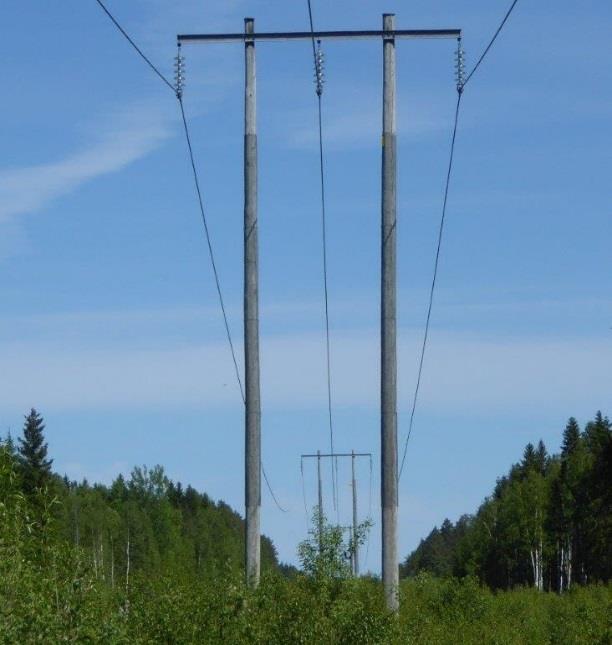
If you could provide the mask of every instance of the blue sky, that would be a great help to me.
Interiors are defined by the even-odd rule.
[[[121,38],[93,0],[45,3],[5,0],[0,51],[4,62],[0,172],[0,428],[17,430],[31,405],[43,412],[56,469],[72,477],[106,481],[137,464],[163,464],[173,479],[192,484],[241,510],[243,502],[243,440],[242,409],[218,308],[175,99]],[[555,451],[567,416],[586,421],[598,409],[611,413],[612,308],[610,246],[612,230],[609,193],[612,89],[608,32],[612,7],[604,2],[575,3],[562,0],[553,7],[521,1],[494,48],[465,91],[437,293],[419,406],[400,492],[400,549],[403,556],[438,522],[473,510],[527,443],[541,438]],[[258,50],[263,445],[265,466],[287,514],[278,512],[264,488],[262,527],[274,540],[283,559],[295,562],[295,547],[306,531],[299,454],[328,446],[315,100],[309,43],[260,44]],[[366,462],[358,472],[360,509],[374,518],[366,566],[378,571],[379,523],[378,303],[379,299],[380,42],[326,43],[325,131],[327,148],[329,279],[336,448],[374,453],[372,487]],[[399,218],[399,441],[405,436],[432,267],[455,98],[452,41],[398,42]],[[186,46],[187,86],[184,96],[232,329],[241,352],[242,252],[242,50],[240,45]],[[306,30],[306,3],[302,2],[107,0],[110,9],[164,73],[171,76],[177,32],[241,31],[244,16],[255,16],[258,30]],[[396,11],[398,28],[462,27],[469,69],[506,11],[507,2],[389,1],[314,1],[315,23],[320,29],[380,27],[382,11]],[[340,468],[340,521],[349,522],[349,470]],[[314,463],[304,469],[307,505],[316,502]]]

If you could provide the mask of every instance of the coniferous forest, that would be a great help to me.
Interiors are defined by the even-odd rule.
[[[599,411],[582,432],[575,418],[570,418],[564,431],[560,455],[549,455],[543,442],[526,445],[521,462],[512,466],[507,474],[498,480],[491,495],[485,499],[475,515],[464,515],[454,524],[448,520],[434,530],[404,562],[401,570],[404,576],[413,576],[423,570],[442,577],[474,575],[484,584],[494,589],[507,589],[520,585],[531,585],[540,590],[564,592],[574,585],[609,581],[612,575],[612,426]]]
[[[53,642],[157,643],[612,643],[610,574],[612,570],[612,426],[600,412],[582,428],[571,418],[564,430],[560,455],[549,455],[543,443],[526,446],[522,459],[500,478],[477,512],[436,528],[402,564],[400,617],[387,614],[379,580],[373,576],[351,577],[349,562],[353,546],[344,542],[343,531],[322,518],[323,532],[318,534],[319,517],[315,511],[312,530],[297,549],[301,569],[279,564],[272,540],[262,538],[263,579],[257,591],[246,589],[243,577],[244,526],[241,517],[226,504],[168,479],[161,466],[134,468],[129,478],[118,476],[110,486],[72,481],[55,473],[44,434],[44,420],[32,409],[18,438],[8,436],[0,447],[0,640],[6,643]]]
[[[240,571],[244,550],[242,517],[222,501],[216,503],[205,494],[169,480],[162,467],[135,467],[127,481],[121,474],[108,486],[72,481],[52,473],[52,460],[47,457],[48,448],[44,440],[44,422],[34,408],[25,420],[23,435],[16,446],[10,436],[5,443],[6,459],[14,460],[13,488],[22,492],[32,507],[32,520],[38,523],[49,520],[49,536],[81,549],[89,556],[96,577],[109,583],[111,588],[120,583],[129,586],[129,576],[139,572],[153,576],[168,570],[182,570],[200,575],[207,575],[222,570]],[[264,569],[278,567],[274,546],[268,537],[262,536],[262,565]]]

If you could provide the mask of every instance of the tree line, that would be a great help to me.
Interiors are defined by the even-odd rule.
[[[570,418],[564,430],[560,454],[549,455],[543,442],[527,445],[521,461],[510,468],[508,474],[498,479],[491,495],[485,499],[475,514],[462,516],[454,524],[447,519],[427,536],[401,565],[401,575],[407,578],[425,570],[441,577],[473,575],[493,589],[507,589],[521,585],[530,585],[539,590],[567,591],[574,585],[609,581],[612,575],[612,429],[610,420],[600,412],[581,429],[575,418]]]
[[[136,575],[152,576],[171,572],[187,576],[201,576],[236,573],[242,569],[244,553],[244,520],[223,501],[215,502],[206,494],[172,481],[166,476],[162,467],[135,467],[128,479],[119,474],[110,486],[72,481],[53,472],[44,435],[44,420],[34,408],[25,419],[22,436],[16,442],[9,434],[0,447],[3,471],[8,474],[1,483],[0,502],[21,496],[28,509],[28,521],[34,538],[64,542],[78,548],[87,555],[95,578],[105,582],[112,588],[118,586],[129,587],[131,578]],[[269,537],[261,536],[262,569],[279,568],[275,547]]]
[[[272,542],[263,540],[265,569],[258,589],[246,587],[242,565],[244,528],[241,518],[224,504],[168,479],[161,468],[135,468],[129,478],[117,477],[110,487],[73,482],[54,473],[44,437],[43,419],[33,410],[27,417],[22,437],[15,443],[9,436],[0,447],[0,641],[4,643],[56,642],[147,643],[321,643],[356,644],[526,642],[537,645],[609,643],[609,612],[612,586],[576,585],[586,552],[596,541],[604,549],[600,523],[575,525],[579,516],[568,513],[572,506],[562,502],[565,543],[559,538],[566,570],[571,562],[571,593],[547,594],[524,588],[494,593],[473,576],[451,577],[456,565],[476,571],[495,556],[494,548],[501,549],[502,525],[512,516],[503,492],[496,498],[499,527],[492,526],[490,515],[463,521],[464,532],[448,521],[436,532],[444,538],[428,539],[420,546],[421,573],[400,583],[401,610],[398,617],[387,612],[380,580],[373,576],[354,577],[350,567],[351,544],[346,543],[341,526],[331,525],[315,512],[309,536],[298,548],[301,571],[277,564]],[[563,481],[574,482],[572,472],[582,473],[584,489],[579,489],[597,518],[608,517],[601,479],[598,494],[586,473],[608,466],[590,448],[593,438],[609,436],[609,422],[599,418],[580,435],[572,454],[582,454],[589,468],[568,470]],[[528,456],[495,488],[504,489],[528,480],[546,464],[542,477],[553,487],[552,472],[563,469],[561,458],[548,457],[542,447],[526,450]],[[501,541],[488,551],[477,541],[482,538],[481,518]],[[552,547],[546,534],[541,543],[544,585],[548,579]],[[585,583],[598,580],[592,569],[595,549],[584,562]],[[532,566],[529,546],[538,548],[537,540],[523,546],[526,566]],[[369,525],[361,526],[356,543],[361,543]],[[508,548],[518,562],[521,553]],[[603,568],[605,559],[599,556],[598,566]]]
[[[568,591],[573,585],[611,580],[612,570],[612,425],[600,412],[581,429],[573,417],[565,426],[560,454],[549,455],[543,442],[526,445],[521,462],[514,464],[474,514],[461,516],[455,524],[447,519],[430,533],[401,565],[401,577],[411,577],[425,571],[444,578],[474,576],[493,589],[505,589],[528,584],[540,590]],[[134,467],[128,479],[120,475],[109,486],[72,481],[53,472],[44,435],[44,420],[33,408],[26,418],[22,435],[16,443],[9,434],[0,444],[0,469],[4,474],[0,483],[0,503],[5,509],[22,499],[29,543],[42,545],[49,540],[65,543],[85,553],[95,578],[111,586],[128,590],[133,576],[151,577],[168,573],[206,578],[242,572],[244,549],[244,521],[229,505],[168,479],[162,467]],[[262,568],[294,575],[295,569],[279,564],[273,541],[262,535]]]

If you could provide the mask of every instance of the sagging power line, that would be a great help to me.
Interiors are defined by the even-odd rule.
[[[397,457],[396,324],[395,319],[396,241],[396,177],[395,94],[395,38],[413,38],[460,37],[460,30],[395,30],[393,15],[384,15],[383,30],[339,31],[315,32],[312,22],[312,13],[309,1],[310,32],[294,32],[254,33],[252,19],[244,34],[195,34],[178,36],[178,42],[217,42],[244,41],[247,72],[245,92],[246,114],[249,108],[249,100],[254,107],[254,81],[249,91],[249,75],[254,79],[254,47],[256,40],[292,40],[310,38],[313,46],[319,104],[322,91],[321,58],[317,56],[314,39],[319,40],[331,38],[382,38],[384,55],[383,78],[383,178],[382,203],[382,285],[381,308],[382,312],[381,377],[382,404],[381,409],[381,485],[383,552],[383,580],[387,605],[392,611],[398,608],[397,585],[397,502],[398,464]],[[465,86],[484,59],[516,4],[515,0],[475,66],[467,77],[458,79],[458,94],[443,208],[425,331],[419,366],[419,384],[422,370],[438,266],[461,98]],[[257,486],[247,485],[247,534],[250,526],[258,548],[259,534],[259,510],[257,505],[250,519],[248,511],[248,493],[257,495],[258,479]],[[96,0],[138,53],[167,86],[177,91],[142,52],[106,9],[100,0]],[[255,553],[255,541],[251,547],[247,538],[247,571],[256,585],[259,574],[259,553]],[[321,172],[323,181],[322,135],[321,114],[319,110]],[[247,419],[249,414],[249,387],[247,383],[245,400]],[[245,225],[249,189],[245,179]],[[245,228],[245,248],[253,230]],[[329,324],[327,319],[328,375],[329,371]],[[249,165],[248,143],[245,147],[245,167]],[[256,450],[259,451],[260,433],[256,434]],[[328,398],[331,423],[331,385]],[[249,73],[249,51],[253,63]],[[324,209],[324,181],[322,182],[322,196]],[[414,408],[418,397],[418,384],[414,400]],[[247,471],[250,451],[247,445]],[[330,422],[330,438],[334,437]],[[256,150],[256,137],[252,141]],[[325,269],[325,287],[327,282]]]
[[[406,458],[408,445],[412,434],[416,409],[420,390],[425,354],[428,342],[430,323],[439,265],[440,255],[446,215],[450,182],[452,173],[457,130],[462,96],[465,87],[484,60],[506,23],[516,5],[519,0],[513,0],[510,6],[486,47],[467,76],[465,70],[465,56],[460,37],[458,41],[455,64],[457,91],[457,96],[449,156],[441,215],[438,233],[436,250],[425,325],[419,358],[416,383],[413,396],[408,430],[405,441],[399,474],[400,479],[403,472]]]
[[[104,4],[101,0],[96,0],[97,3],[119,31],[139,55],[153,71],[175,95],[178,99],[190,164],[192,169],[195,189],[204,230],[219,303],[222,314],[227,340],[229,346],[237,382],[242,402],[246,405],[244,389],[239,369],[219,276],[215,259],[215,255],[203,201],[202,193],[191,141],[190,131],[183,104],[183,93],[185,77],[184,60],[180,51],[180,42],[175,67],[175,86],[170,82],[142,51]],[[269,493],[276,507],[283,513],[288,512],[280,504],[267,475],[262,460],[261,467],[263,478]]]
[[[331,351],[330,340],[327,247],[327,238],[325,177],[322,106],[322,100],[324,80],[324,54],[321,47],[321,40],[316,40],[314,26],[311,0],[307,0],[310,29],[315,77],[315,85],[317,100],[318,130],[319,156],[322,248],[325,327],[326,359],[327,393],[328,419],[330,440],[330,452],[334,454],[334,431],[332,407]],[[332,480],[333,502],[334,507],[339,517],[338,492],[338,466],[337,461],[332,461]]]
[[[398,503],[397,412],[396,279],[396,213],[397,207],[396,184],[397,173],[396,160],[396,120],[395,111],[396,91],[395,38],[458,38],[461,30],[395,30],[394,15],[384,14],[382,30],[375,31],[293,32],[256,33],[252,28],[252,19],[246,19],[247,28],[244,34],[202,34],[178,35],[178,42],[188,43],[243,42],[247,51],[245,73],[245,115],[250,113],[255,94],[254,71],[255,42],[259,40],[285,40],[346,38],[380,38],[383,45],[383,120],[381,230],[381,479],[383,585],[387,606],[392,612],[399,609],[398,587],[399,579],[397,508]],[[259,530],[259,516],[255,510],[251,515],[247,507],[247,572],[257,572],[259,554],[249,536]],[[247,175],[251,146],[256,145],[256,131],[254,119],[245,119],[245,179]],[[255,482],[251,480],[247,456],[247,503],[255,494]],[[256,194],[250,182],[245,180],[245,205]],[[249,444],[249,429],[247,425],[247,444],[259,448],[256,440]],[[256,307],[245,296],[245,308]],[[256,339],[252,339],[251,350],[258,351]],[[247,387],[247,417],[250,406]],[[249,579],[256,583],[257,577],[249,574]],[[257,406],[259,399],[255,396],[252,403]],[[259,430],[253,436],[260,440]],[[253,283],[258,279],[255,272]],[[256,290],[251,295],[256,298]]]

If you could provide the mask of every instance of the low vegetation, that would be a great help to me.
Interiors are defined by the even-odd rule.
[[[6,643],[60,642],[95,643],[396,643],[597,644],[612,643],[612,588],[605,584],[574,584],[562,593],[541,592],[532,585],[493,591],[475,576],[442,577],[420,572],[401,581],[401,612],[398,618],[386,612],[379,579],[371,577],[351,578],[349,563],[352,545],[342,542],[342,531],[324,521],[322,534],[318,534],[319,516],[314,516],[312,532],[299,548],[302,570],[278,566],[272,543],[267,541],[268,557],[259,589],[247,590],[241,569],[242,521],[229,507],[168,481],[161,469],[136,469],[128,481],[117,480],[110,488],[69,483],[53,474],[42,434],[42,419],[33,411],[26,421],[26,430],[18,448],[9,440],[0,448],[0,641]],[[360,540],[368,528],[365,524],[357,533]]]

